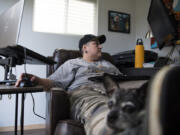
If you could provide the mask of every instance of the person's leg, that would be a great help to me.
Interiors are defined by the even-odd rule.
[[[147,109],[148,112],[147,117],[146,134],[149,135],[169,135],[180,134],[180,126],[179,128],[180,122],[180,66],[167,66],[160,70],[153,79],[150,85],[149,90],[149,95]]]
[[[93,90],[93,88],[88,87],[84,87],[79,89],[74,91],[75,92],[70,93],[71,111],[72,112],[71,115],[73,119],[78,120],[82,123],[84,124],[85,130],[87,135],[96,135],[94,134],[102,135],[100,134],[107,135],[102,133],[104,132],[105,130],[107,134],[106,117],[109,110],[107,106],[108,97],[98,92]]]

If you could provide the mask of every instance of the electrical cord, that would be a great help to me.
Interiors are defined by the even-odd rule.
[[[33,103],[33,111],[34,115],[35,115],[45,120],[46,120],[45,117],[44,117],[40,115],[35,112],[35,102],[32,92],[31,95]],[[26,48],[24,46],[24,66],[25,76],[28,77],[27,74],[26,65],[26,61],[27,57]]]
[[[170,51],[167,55],[167,56],[169,59],[172,55],[176,47],[177,46],[173,45]]]
[[[24,46],[24,66],[25,76],[27,72],[26,67],[26,58],[27,60],[26,48]],[[26,75],[26,77],[27,77],[27,76]]]
[[[176,49],[179,55],[180,55],[180,51],[176,46],[175,50]]]
[[[32,92],[31,95],[33,103],[33,113],[37,116],[45,120],[46,120],[46,118],[42,116],[41,116],[35,112],[35,102]]]

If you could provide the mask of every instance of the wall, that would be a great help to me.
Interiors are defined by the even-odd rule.
[[[135,0],[100,0],[98,1],[99,6],[98,23],[98,33],[100,34],[104,33],[107,37],[107,41],[104,45],[104,50],[111,53],[112,54],[122,51],[127,50],[134,48],[135,42],[135,11]],[[121,33],[113,32],[109,32],[108,29],[108,10],[112,10],[116,11],[123,12],[130,14],[131,18],[130,34]]]
[[[136,39],[138,38],[142,38],[144,42],[144,45],[145,49],[150,49],[150,41],[149,39],[145,39],[145,35],[147,32],[149,28],[148,21],[147,23],[147,18],[150,2],[152,0],[136,0],[135,17],[136,15]]]
[[[105,34],[107,37],[107,41],[104,45],[104,50],[112,54],[124,50],[131,49],[134,47],[135,27],[135,14],[134,12],[135,8],[134,6],[136,1],[132,0],[99,0],[98,3],[98,31],[97,29],[98,34]],[[24,46],[46,56],[52,55],[55,48],[73,49],[77,49],[78,43],[81,36],[53,34],[33,32],[32,29],[32,18],[33,0],[25,0],[25,7],[20,36],[19,44]],[[108,10],[113,10],[117,11],[124,12],[131,14],[131,34],[125,34],[112,32],[108,32],[108,18],[107,14]],[[2,100],[0,100],[0,108],[4,109],[0,109],[0,127],[7,126],[14,126],[14,106],[15,98],[12,94],[12,98],[10,101],[6,95],[4,95]],[[44,123],[44,120],[39,118],[34,115],[32,111],[32,100],[30,94],[26,94],[25,105],[25,117],[24,119],[25,125],[34,124],[39,124]],[[40,115],[45,116],[45,93],[38,93],[34,94],[36,105],[35,111]],[[27,65],[27,72],[32,73],[41,77],[45,77],[46,70],[45,66],[41,65]],[[0,0],[0,13],[14,3],[19,0]],[[24,66],[17,66],[14,71],[18,77],[24,70]],[[0,72],[2,73],[4,68],[0,67]],[[1,74],[0,79],[2,80],[4,74]],[[19,96],[19,104],[21,98]]]

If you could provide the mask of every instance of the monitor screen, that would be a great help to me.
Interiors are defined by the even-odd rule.
[[[24,7],[24,0],[19,0],[18,2],[14,4],[14,5],[3,12],[0,16],[0,48],[2,48],[8,46],[12,46],[18,44],[18,40],[20,31],[20,27],[22,18],[22,15]]]
[[[159,49],[162,49],[165,45],[174,44],[177,39],[177,26],[175,18],[173,15],[170,15],[168,10],[163,2],[163,0],[151,0],[151,4],[149,9],[148,18],[148,22],[152,31],[154,37],[158,44]]]

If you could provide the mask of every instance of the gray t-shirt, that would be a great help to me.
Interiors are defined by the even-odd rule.
[[[47,78],[53,81],[53,85],[56,87],[61,87],[68,90],[72,90],[80,86],[90,84],[90,85],[94,83],[93,82],[89,80],[88,79],[88,78],[98,76],[101,74],[106,73],[114,75],[118,75],[121,74],[119,70],[112,64],[109,62],[105,60],[101,60],[94,62],[88,62],[84,60],[81,58],[75,58],[77,59],[72,59],[67,61],[62,65],[50,76]]]

